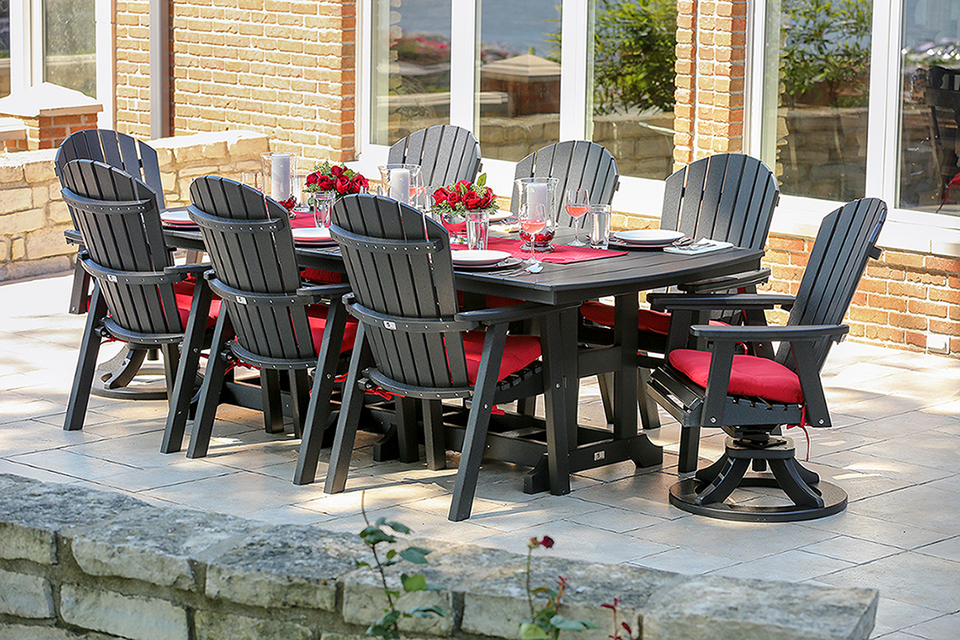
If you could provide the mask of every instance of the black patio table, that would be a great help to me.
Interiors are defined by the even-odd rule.
[[[546,336],[553,332],[562,351],[557,359],[543,358],[550,387],[564,394],[563,410],[547,412],[545,429],[548,436],[556,439],[550,448],[567,454],[547,457],[545,442],[500,438],[492,425],[487,450],[491,457],[533,467],[524,479],[524,492],[531,493],[548,490],[559,496],[570,492],[569,474],[628,460],[643,468],[662,463],[662,448],[652,443],[638,428],[638,361],[637,342],[638,292],[758,269],[763,251],[732,247],[696,255],[679,255],[656,250],[630,250],[625,255],[565,264],[543,263],[543,271],[533,274],[516,268],[497,271],[456,271],[457,288],[467,295],[492,295],[551,305],[575,303],[613,295],[615,302],[615,328],[611,345],[583,348],[578,344],[578,310],[574,307],[557,315],[558,322],[545,322],[540,329]],[[580,378],[613,372],[611,431],[580,426],[576,420]],[[303,267],[343,272],[342,258],[337,247],[298,247],[298,259]],[[166,236],[173,247],[203,250],[199,231],[167,230]],[[567,230],[560,230],[557,240],[562,241]]]

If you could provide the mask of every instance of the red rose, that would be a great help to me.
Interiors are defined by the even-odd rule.
[[[473,192],[469,192],[463,196],[463,202],[467,209],[472,210],[482,208],[480,207],[481,199]]]
[[[313,172],[307,176],[306,181],[306,186],[312,186],[318,184],[322,174],[319,172]]]
[[[454,191],[448,193],[447,201],[451,206],[455,206],[457,204],[461,201],[461,196],[458,192],[454,190]]]
[[[318,178],[317,185],[321,190],[325,191],[329,191],[334,189],[334,182],[328,175],[322,175]]]
[[[494,195],[492,191],[488,189],[486,193],[480,200],[479,208],[484,209],[488,208],[492,203],[494,199]]]
[[[552,548],[554,545],[554,540],[549,536],[545,536],[540,540],[540,545],[548,549]]]
[[[447,201],[449,193],[446,189],[441,187],[435,190],[433,194],[435,205],[441,205]]]
[[[344,176],[340,175],[342,176],[337,177],[334,183],[334,188],[337,192],[341,194],[345,194],[349,193],[350,184],[350,180]]]
[[[333,166],[330,170],[331,175],[338,178],[343,175],[344,171],[344,167],[340,166]]]
[[[455,188],[459,191],[461,191],[464,189],[468,189],[472,186],[470,181],[464,180],[460,180],[455,184]]]
[[[368,188],[368,180],[363,176],[359,174],[356,174],[352,182],[354,188],[356,193],[360,193],[364,189]]]

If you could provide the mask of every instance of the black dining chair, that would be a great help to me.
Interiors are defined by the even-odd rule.
[[[424,186],[429,189],[445,186],[461,180],[474,181],[480,170],[481,164],[480,146],[473,134],[466,129],[453,125],[435,125],[412,133],[393,144],[388,152],[387,163],[419,165]]]
[[[344,284],[305,286],[301,283],[288,211],[252,187],[222,177],[204,176],[191,183],[189,215],[199,227],[213,268],[204,275],[209,288],[221,299],[221,311],[213,334],[210,355],[200,390],[187,457],[195,458],[207,455],[218,404],[234,397],[223,392],[228,370],[240,363],[260,369],[260,391],[266,431],[283,432],[280,373],[289,372],[289,395],[295,433],[301,435],[304,423],[315,421],[325,424],[330,408],[332,380],[341,352],[351,348],[356,325],[347,322],[339,299],[350,287]],[[176,380],[174,404],[167,422],[163,450],[166,454],[180,449],[190,406],[192,371],[199,352],[192,341],[185,346],[186,352]],[[308,371],[313,368],[320,379],[311,398]]]
[[[446,229],[417,210],[389,199],[368,195],[347,196],[334,207],[332,234],[341,248],[352,292],[344,298],[348,311],[360,324],[347,378],[324,490],[329,493],[344,491],[365,391],[376,388],[396,396],[398,407],[410,399],[422,401],[427,463],[432,470],[446,468],[445,450],[457,440],[446,435],[441,400],[469,399],[469,412],[462,438],[462,449],[449,517],[452,521],[469,518],[494,405],[545,392],[544,373],[538,362],[542,350],[540,337],[507,333],[510,322],[547,316],[572,307],[525,303],[507,307],[459,312],[449,238]],[[416,451],[418,437],[413,423],[397,416],[401,446]],[[559,392],[553,401],[562,402]]]
[[[202,287],[196,286],[196,278],[208,268],[203,265],[175,265],[163,236],[157,194],[142,182],[119,169],[97,161],[80,159],[67,162],[61,169],[62,195],[72,212],[84,245],[77,262],[95,281],[64,426],[66,430],[82,429],[101,342],[106,337],[124,341],[136,349],[158,349],[162,350],[168,388],[172,388],[179,357],[179,346],[192,322],[201,343],[204,331],[212,325],[217,308],[208,304],[205,314],[189,317]]]
[[[869,258],[881,256],[876,243],[886,217],[886,203],[873,197],[849,202],[823,219],[796,296],[770,294],[690,296],[663,293],[654,297],[656,303],[674,311],[666,362],[654,371],[649,386],[650,395],[682,424],[678,470],[682,476],[697,469],[699,436],[702,428],[719,428],[728,434],[724,455],[716,462],[675,484],[670,490],[670,503],[689,512],[730,520],[782,521],[818,518],[837,513],[846,506],[847,495],[840,488],[824,481],[797,461],[792,439],[779,436],[781,425],[828,427],[832,424],[819,375],[832,344],[841,340],[849,330],[842,322]],[[764,309],[782,305],[791,311],[786,326],[725,326],[695,325],[687,331],[693,314],[704,308]],[[791,503],[759,507],[755,501],[727,500],[738,487],[780,487]],[[777,352],[769,358],[737,353],[740,343],[779,342]],[[693,339],[707,342],[709,351],[686,347]],[[748,470],[763,471],[769,467],[773,475],[747,476]]]
[[[581,140],[571,140],[548,145],[525,157],[516,164],[514,178],[537,177],[553,177],[558,179],[555,203],[558,224],[572,226],[576,220],[564,212],[564,194],[568,188],[587,188],[590,204],[611,204],[615,193],[619,186],[619,171],[615,158],[602,146],[593,142]],[[516,215],[520,200],[514,184],[510,210]]]

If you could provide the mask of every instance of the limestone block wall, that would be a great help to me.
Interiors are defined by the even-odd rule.
[[[357,568],[356,560],[373,561],[358,536],[330,533],[313,527],[256,523],[234,517],[150,505],[124,495],[0,474],[0,639],[67,640],[71,638],[149,640],[361,640],[367,627],[382,615],[385,600],[377,578],[369,568]],[[664,640],[764,638],[768,640],[866,640],[873,627],[879,595],[873,590],[715,577],[693,577],[630,566],[593,564],[541,557],[535,562],[531,583],[551,586],[560,574],[569,581],[562,612],[568,617],[592,620],[599,628],[567,636],[581,640],[602,640],[612,631],[612,616],[601,605],[619,597],[622,617],[647,640]],[[503,551],[422,541],[410,541],[433,550],[423,571],[436,590],[404,594],[397,605],[401,611],[413,606],[438,605],[448,613],[445,617],[403,620],[400,627],[406,638],[514,639],[529,612],[524,589],[516,574],[523,571],[524,557]],[[399,584],[399,571],[387,575],[392,588]]]
[[[18,279],[72,269],[77,247],[64,243],[63,232],[72,227],[69,213],[60,195],[60,185],[54,170],[55,148],[45,150],[0,154],[0,281]],[[153,141],[150,145],[157,149],[167,207],[189,204],[189,184],[199,175],[215,174],[238,178],[242,171],[260,170],[259,154],[268,150],[269,141],[265,135],[249,132],[236,131],[185,136]]]

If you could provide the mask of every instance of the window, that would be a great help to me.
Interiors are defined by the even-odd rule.
[[[435,124],[450,123],[468,128],[480,139],[485,169],[499,190],[512,178],[513,163],[544,145],[567,139],[593,139],[617,156],[622,175],[661,180],[673,170],[673,111],[676,16],[675,0],[462,0],[366,0],[364,32],[369,34],[369,59],[361,62],[367,97],[362,106],[363,144],[361,163],[368,172],[382,159],[388,146],[412,131]]]
[[[80,91],[91,97],[96,97],[96,55],[95,0],[43,0],[43,71],[42,76],[44,81]]]
[[[10,77],[11,72],[10,63],[10,5],[9,0],[0,0],[0,97],[9,95],[11,82]]]

